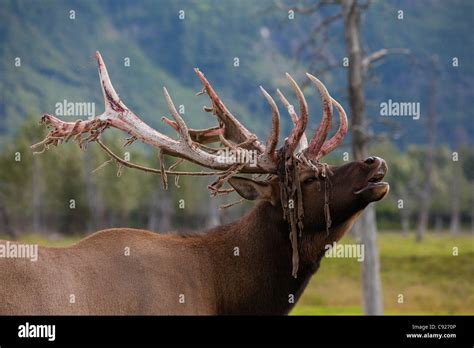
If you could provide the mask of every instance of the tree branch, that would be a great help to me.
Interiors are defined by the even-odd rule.
[[[402,54],[407,55],[411,54],[411,50],[404,48],[384,48],[379,50],[378,50],[368,55],[363,58],[362,64],[364,71],[368,71],[367,70],[371,64],[383,58],[388,55],[393,54]]]

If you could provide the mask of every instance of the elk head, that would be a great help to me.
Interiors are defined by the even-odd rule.
[[[322,163],[320,159],[341,144],[348,128],[346,114],[341,105],[331,97],[322,82],[312,75],[307,76],[320,93],[323,105],[322,119],[319,127],[309,142],[304,132],[308,123],[308,108],[304,95],[296,82],[290,75],[286,75],[299,103],[299,116],[281,92],[277,90],[279,98],[288,111],[294,125],[290,134],[279,149],[280,112],[273,98],[261,87],[261,91],[269,103],[272,113],[272,127],[266,142],[262,142],[238,121],[226,107],[203,74],[198,69],[194,70],[204,86],[200,94],[208,93],[212,107],[204,107],[204,111],[211,112],[217,117],[218,126],[207,129],[190,129],[177,111],[167,89],[163,88],[166,101],[173,120],[163,117],[163,121],[169,125],[178,133],[179,139],[175,140],[157,131],[146,124],[124,104],[112,86],[105,64],[98,51],[96,57],[98,64],[100,80],[105,102],[105,112],[87,121],[64,122],[49,114],[43,115],[42,122],[53,128],[44,140],[31,147],[43,146],[43,151],[51,145],[56,145],[74,138],[82,149],[89,142],[96,141],[117,164],[160,174],[166,187],[168,175],[215,175],[218,179],[208,186],[213,196],[236,190],[244,199],[267,201],[282,213],[288,223],[293,254],[293,274],[296,278],[299,259],[299,242],[306,236],[321,238],[328,235],[331,230],[338,231],[337,226],[346,222],[359,214],[369,203],[382,199],[389,190],[388,184],[381,181],[387,169],[385,161],[377,157],[370,157],[365,160],[352,162],[341,166],[332,166]],[[153,169],[130,163],[120,158],[101,142],[100,135],[109,127],[117,128],[131,135],[124,145],[129,145],[137,139],[160,150],[160,169]],[[163,155],[178,157],[179,161],[186,160],[215,171],[199,172],[184,172],[164,169]],[[326,141],[331,126],[333,107],[338,111],[340,123],[338,131]],[[236,176],[239,173],[260,175],[259,181]],[[231,189],[222,188],[227,183],[231,185]],[[209,146],[210,143],[218,143],[218,146]],[[339,239],[342,235],[333,237]]]

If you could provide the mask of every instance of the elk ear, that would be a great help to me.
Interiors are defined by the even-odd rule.
[[[268,201],[275,206],[276,200],[272,183],[261,182],[255,181],[247,178],[237,177],[233,177],[228,180],[228,182],[236,191],[239,195],[245,199],[250,200],[263,200]]]

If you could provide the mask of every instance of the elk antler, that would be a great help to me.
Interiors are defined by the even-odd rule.
[[[137,139],[160,150],[161,156],[168,155],[188,160],[203,167],[221,171],[209,173],[222,175],[212,188],[217,189],[232,175],[237,172],[266,174],[276,174],[278,166],[277,149],[280,125],[280,113],[273,98],[261,87],[261,91],[268,102],[272,111],[272,128],[265,145],[233,116],[218,96],[207,79],[199,70],[195,69],[196,74],[203,84],[203,89],[199,94],[207,93],[212,103],[212,108],[205,107],[204,110],[211,112],[217,117],[219,126],[200,130],[189,129],[177,110],[167,90],[163,88],[164,96],[173,120],[163,117],[162,119],[178,133],[180,139],[176,140],[155,130],[144,122],[124,104],[116,92],[110,80],[106,66],[99,52],[96,52],[100,81],[105,103],[105,109],[103,113],[85,121],[65,122],[49,114],[42,115],[42,122],[53,128],[44,140],[32,146],[32,149],[43,145],[43,151],[51,145],[58,145],[72,138],[78,142],[81,148],[90,142],[96,141],[117,161],[119,156],[112,156],[110,151],[98,138],[109,127],[120,129],[130,135],[126,145],[131,143]],[[309,158],[316,161],[339,145],[347,131],[347,119],[341,106],[331,98],[323,84],[312,75],[306,74],[319,90],[323,101],[324,112],[320,127],[308,147],[306,137],[304,133],[308,122],[308,107],[302,91],[290,74],[286,75],[296,95],[300,106],[300,116],[296,114],[282,93],[278,90],[278,95],[289,112],[294,125],[289,137],[285,139],[285,150],[292,155],[296,148],[300,151],[305,151]],[[252,163],[239,161],[239,156],[220,153],[221,148],[210,147],[205,144],[219,142],[226,148],[242,154],[253,151],[257,160]],[[330,126],[333,102],[340,114],[341,124],[338,132],[324,144]],[[129,165],[135,168],[145,168],[137,165]],[[128,165],[126,161],[122,161],[121,165]],[[162,168],[161,173],[166,174]]]
[[[308,146],[308,141],[304,131],[306,127],[308,119],[308,111],[306,102],[304,96],[296,83],[288,73],[287,76],[300,102],[301,119],[296,113],[293,107],[282,93],[277,88],[277,93],[280,99],[287,109],[294,125],[292,133],[296,133],[295,138],[291,141],[291,134],[288,141],[295,144],[295,139],[299,138],[298,150],[297,152],[306,154],[308,158],[314,161],[318,161],[341,144],[347,132],[348,126],[347,117],[345,112],[341,105],[329,95],[329,93],[323,83],[313,75],[307,73],[306,75],[319,91],[323,105],[323,114],[320,125]],[[332,110],[333,104],[335,105],[340,117],[340,127],[330,140],[326,141],[327,136],[331,125],[332,117]],[[289,148],[294,150],[294,144]],[[301,125],[302,130],[297,128]]]
[[[348,126],[346,113],[340,104],[330,96],[326,88],[322,82],[314,76],[308,73],[306,74],[311,81],[319,90],[323,104],[323,116],[319,127],[305,152],[310,159],[318,161],[342,143],[343,139],[347,132]],[[340,120],[340,125],[338,130],[329,141],[325,141],[331,125],[332,117],[332,109],[333,103],[338,111]]]
[[[163,153],[177,157],[183,158],[207,168],[222,170],[227,170],[235,164],[235,160],[207,152],[197,145],[218,139],[219,134],[229,134],[228,130],[233,124],[235,127],[230,140],[247,140],[252,138],[252,134],[245,129],[227,110],[206,80],[205,86],[218,110],[224,112],[221,117],[224,127],[215,127],[204,131],[188,130],[186,124],[177,111],[169,94],[164,87],[164,93],[167,104],[174,121],[167,120],[167,124],[172,124],[181,139],[175,140],[157,131],[146,124],[123,103],[116,92],[111,82],[104,61],[98,51],[96,57],[98,63],[100,80],[105,102],[105,109],[104,113],[86,121],[64,122],[54,116],[46,114],[42,117],[42,122],[54,128],[43,141],[31,147],[35,148],[41,145],[45,146],[56,145],[73,137],[78,141],[81,147],[88,142],[96,140],[105,129],[112,127],[119,129],[131,135],[133,138],[160,149]],[[265,153],[265,149],[256,138],[254,142],[259,154],[256,168],[246,164],[241,171],[252,173],[266,173],[275,171],[275,166]],[[85,140],[81,136],[86,133],[90,134]],[[199,76],[205,79],[199,71]],[[237,138],[238,133],[241,137]]]
[[[194,70],[201,81],[203,85],[203,90],[196,95],[200,95],[206,93],[208,94],[213,106],[212,108],[204,107],[204,111],[212,112],[219,118],[219,125],[223,132],[224,138],[238,144],[245,144],[244,146],[256,149],[258,152],[263,153],[265,148],[254,134],[247,130],[227,108],[218,96],[204,75],[199,69],[195,68]]]
[[[315,134],[309,145],[307,150],[307,154],[310,159],[316,159],[321,149],[329,131],[331,125],[332,117],[332,105],[331,98],[326,88],[322,82],[314,76],[308,73],[306,74],[311,81],[317,88],[321,96],[322,103],[323,109],[323,114],[320,125]]]
[[[347,116],[343,108],[335,99],[331,98],[332,103],[335,105],[339,113],[340,125],[337,132],[333,136],[332,138],[324,143],[319,153],[316,157],[316,161],[323,157],[341,144],[348,130],[348,123]]]

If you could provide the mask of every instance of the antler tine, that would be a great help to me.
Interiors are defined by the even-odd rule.
[[[98,64],[98,68],[101,85],[101,88],[103,93],[105,105],[105,114],[109,113],[113,110],[114,111],[123,111],[127,108],[120,99],[112,84],[105,64],[101,55],[99,51],[96,51],[96,59]]]
[[[166,88],[167,87],[163,87],[163,91],[167,104],[169,110],[177,125],[177,132],[179,133],[181,138],[186,141],[188,145],[192,145],[192,141],[189,134],[188,128],[185,122],[182,117],[181,117],[177,111],[175,106]]]
[[[203,91],[206,91],[213,104],[214,111],[224,129],[224,137],[228,140],[230,140],[237,144],[242,143],[247,143],[259,152],[263,154],[265,148],[253,133],[252,133],[238,121],[236,117],[232,114],[221,100],[203,73],[198,68],[194,68],[195,72],[203,85]]]
[[[205,145],[203,144],[211,143],[219,141],[219,136],[223,134],[223,129],[218,126],[205,129],[188,129],[189,135],[193,141]],[[171,120],[164,116],[160,119],[170,126],[176,131],[178,132],[178,124],[174,121]]]
[[[78,120],[74,122],[65,122],[51,115],[43,115],[42,122],[53,127],[44,140],[32,146],[32,149],[42,145],[44,151],[51,145],[58,145],[69,140],[73,136],[82,148],[85,143],[99,140],[99,136],[109,127],[117,128],[129,134],[133,139],[137,139],[160,150],[162,154],[166,154],[176,157],[185,159],[207,168],[230,171],[237,170],[248,173],[272,173],[276,171],[276,164],[268,160],[267,156],[258,156],[257,165],[249,163],[240,163],[235,159],[202,150],[193,140],[193,136],[198,141],[209,141],[222,136],[223,127],[200,130],[189,130],[185,122],[177,111],[167,90],[163,89],[166,101],[174,120],[167,123],[177,130],[180,136],[179,141],[173,139],[152,128],[144,122],[121,101],[111,82],[104,62],[99,52],[95,52],[98,64],[101,86],[105,102],[105,112],[86,121]],[[243,139],[254,143],[253,146],[260,146],[260,154],[264,153],[265,147],[255,140],[243,126],[240,130],[249,134],[249,138]],[[225,125],[241,126],[235,118],[233,123],[226,123]],[[214,95],[212,98],[216,103],[219,99]],[[82,134],[88,134],[87,138],[82,138]],[[218,104],[221,109],[223,104]]]
[[[288,148],[289,153],[293,153],[305,131],[308,121],[308,108],[307,103],[303,94],[300,88],[290,74],[286,73],[287,78],[289,81],[297,97],[298,101],[300,105],[300,116],[297,122],[296,126],[294,126],[289,136],[286,141]]]
[[[331,125],[332,117],[332,104],[330,95],[323,83],[313,75],[306,73],[307,76],[310,80],[316,87],[321,95],[321,99],[323,104],[323,114],[320,125],[317,130],[308,147],[306,151],[310,159],[316,159],[325,141],[329,131]]]
[[[348,121],[347,116],[342,106],[335,99],[331,98],[332,102],[338,111],[339,115],[340,124],[338,130],[329,140],[325,142],[321,150],[316,159],[318,160],[323,157],[341,144],[348,130]]]
[[[281,101],[284,105],[288,112],[290,116],[294,126],[296,126],[299,118],[295,111],[294,112],[294,107],[289,102],[283,94],[279,89],[276,89],[277,93]]]
[[[277,106],[275,102],[268,92],[261,86],[260,87],[261,91],[267,100],[272,110],[272,126],[270,134],[267,140],[266,146],[265,153],[270,156],[274,156],[276,148],[278,144],[280,128],[280,114]]]
[[[279,89],[277,89],[277,93],[281,101],[284,105],[288,112],[290,116],[294,126],[296,126],[299,118],[295,111],[294,112],[294,108]],[[297,148],[296,151],[299,152],[307,148],[308,146],[308,141],[305,132],[303,132],[303,134],[301,138]]]

